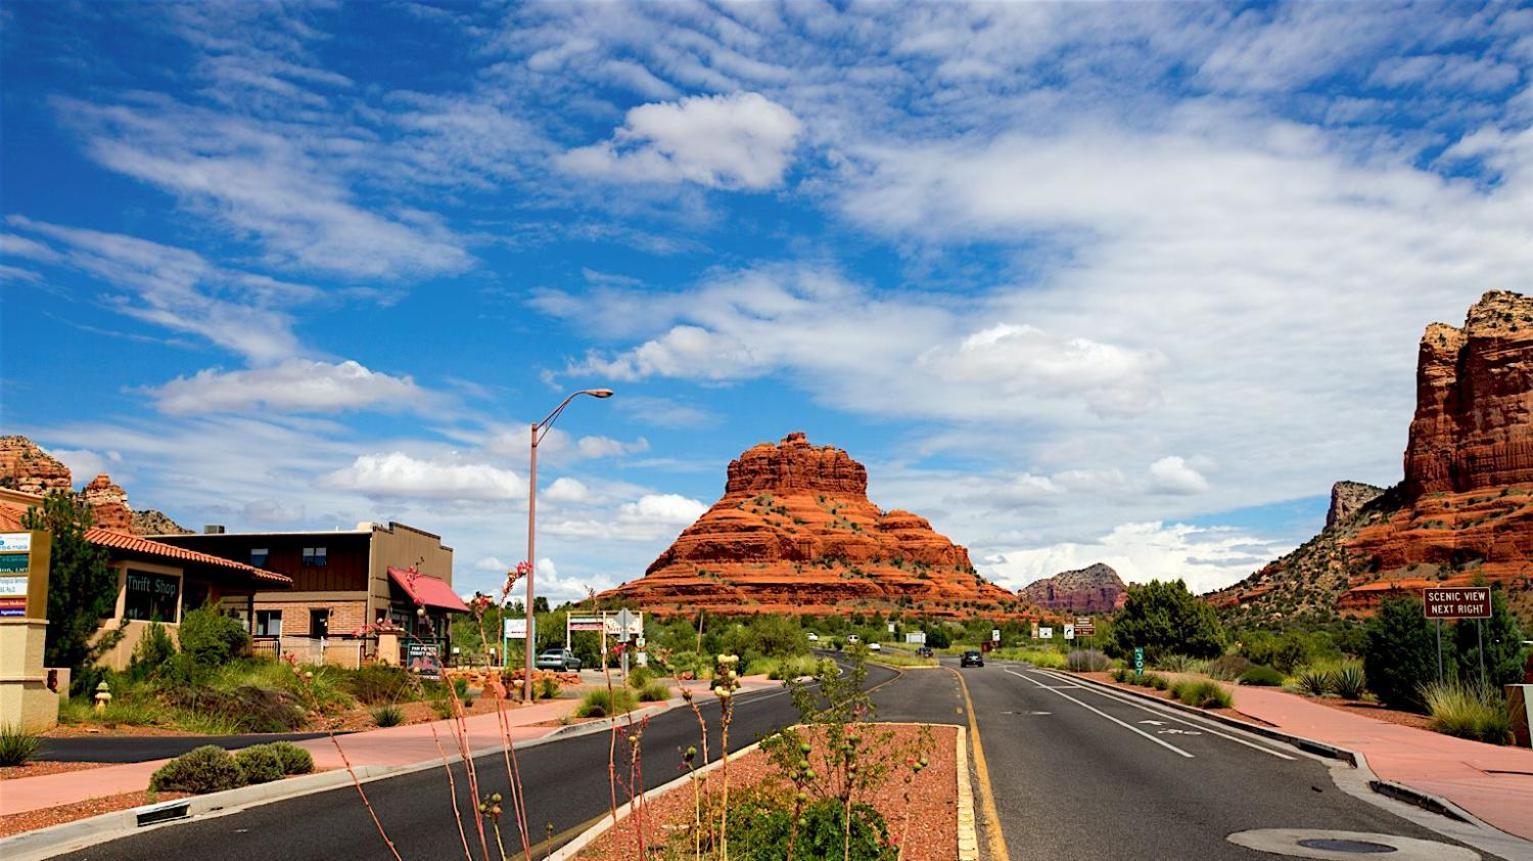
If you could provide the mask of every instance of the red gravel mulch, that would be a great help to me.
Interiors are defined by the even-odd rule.
[[[892,838],[905,844],[903,858],[909,861],[952,861],[957,847],[957,799],[956,726],[934,726],[929,728],[931,743],[925,753],[929,765],[914,776],[909,788],[909,804],[904,801],[903,770],[894,771],[883,786],[862,794],[857,800],[873,804],[886,819]],[[640,857],[636,846],[641,828],[650,853],[671,839],[687,845],[686,855],[691,858],[690,837],[695,815],[693,786],[685,785],[646,802],[640,811],[631,813],[578,854],[579,861],[620,861]],[[729,762],[729,783],[732,799],[751,788],[769,792],[790,790],[764,752],[758,750]],[[874,724],[878,732],[887,730],[894,733],[888,747],[899,748],[918,742],[924,727],[904,724]],[[708,796],[722,792],[722,770],[716,768],[698,782],[706,808]],[[824,752],[817,747],[810,758],[822,776],[829,771],[819,761]]]
[[[1307,700],[1346,712],[1385,722],[1431,731],[1431,720],[1429,716],[1410,712],[1391,709],[1376,702],[1358,701],[1350,701],[1329,697],[1315,697],[1305,696]]]
[[[145,790],[91,799],[66,805],[0,817],[0,837],[4,837],[74,821],[110,812],[124,810],[147,804],[188,797],[187,793],[151,793]]]
[[[114,765],[114,763],[78,762],[33,761],[21,766],[0,767],[0,781],[19,779],[90,769]]]

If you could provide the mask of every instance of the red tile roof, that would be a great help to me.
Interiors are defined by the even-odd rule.
[[[401,569],[389,566],[388,571],[390,578],[404,590],[415,604],[434,607],[454,612],[469,612],[469,608],[445,581],[419,572],[413,569]]]
[[[136,554],[197,564],[238,572],[252,578],[283,586],[291,586],[293,581],[285,575],[257,568],[247,564],[115,531],[92,527],[86,533],[86,539],[94,544]]]

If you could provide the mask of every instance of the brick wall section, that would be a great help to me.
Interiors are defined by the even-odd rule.
[[[255,602],[255,611],[275,610],[282,611],[282,635],[287,636],[310,636],[310,614],[312,610],[326,609],[330,610],[329,631],[331,636],[344,636],[360,629],[370,621],[365,618],[365,602],[361,601],[336,601],[296,602]]]

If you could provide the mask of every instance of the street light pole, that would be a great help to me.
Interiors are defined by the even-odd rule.
[[[575,392],[568,396],[540,422],[533,423],[530,428],[529,505],[527,539],[527,559],[528,563],[525,608],[526,626],[524,643],[525,663],[524,671],[523,702],[530,704],[533,700],[532,680],[534,667],[535,642],[534,579],[536,564],[535,548],[536,514],[537,458],[539,444],[553,424],[571,402],[581,394],[601,399],[609,398],[614,393],[609,389],[589,389]]]

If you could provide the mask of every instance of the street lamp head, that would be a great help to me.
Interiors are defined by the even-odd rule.
[[[586,390],[582,393],[598,398],[609,398],[615,393],[610,389],[591,389],[590,390]]]

